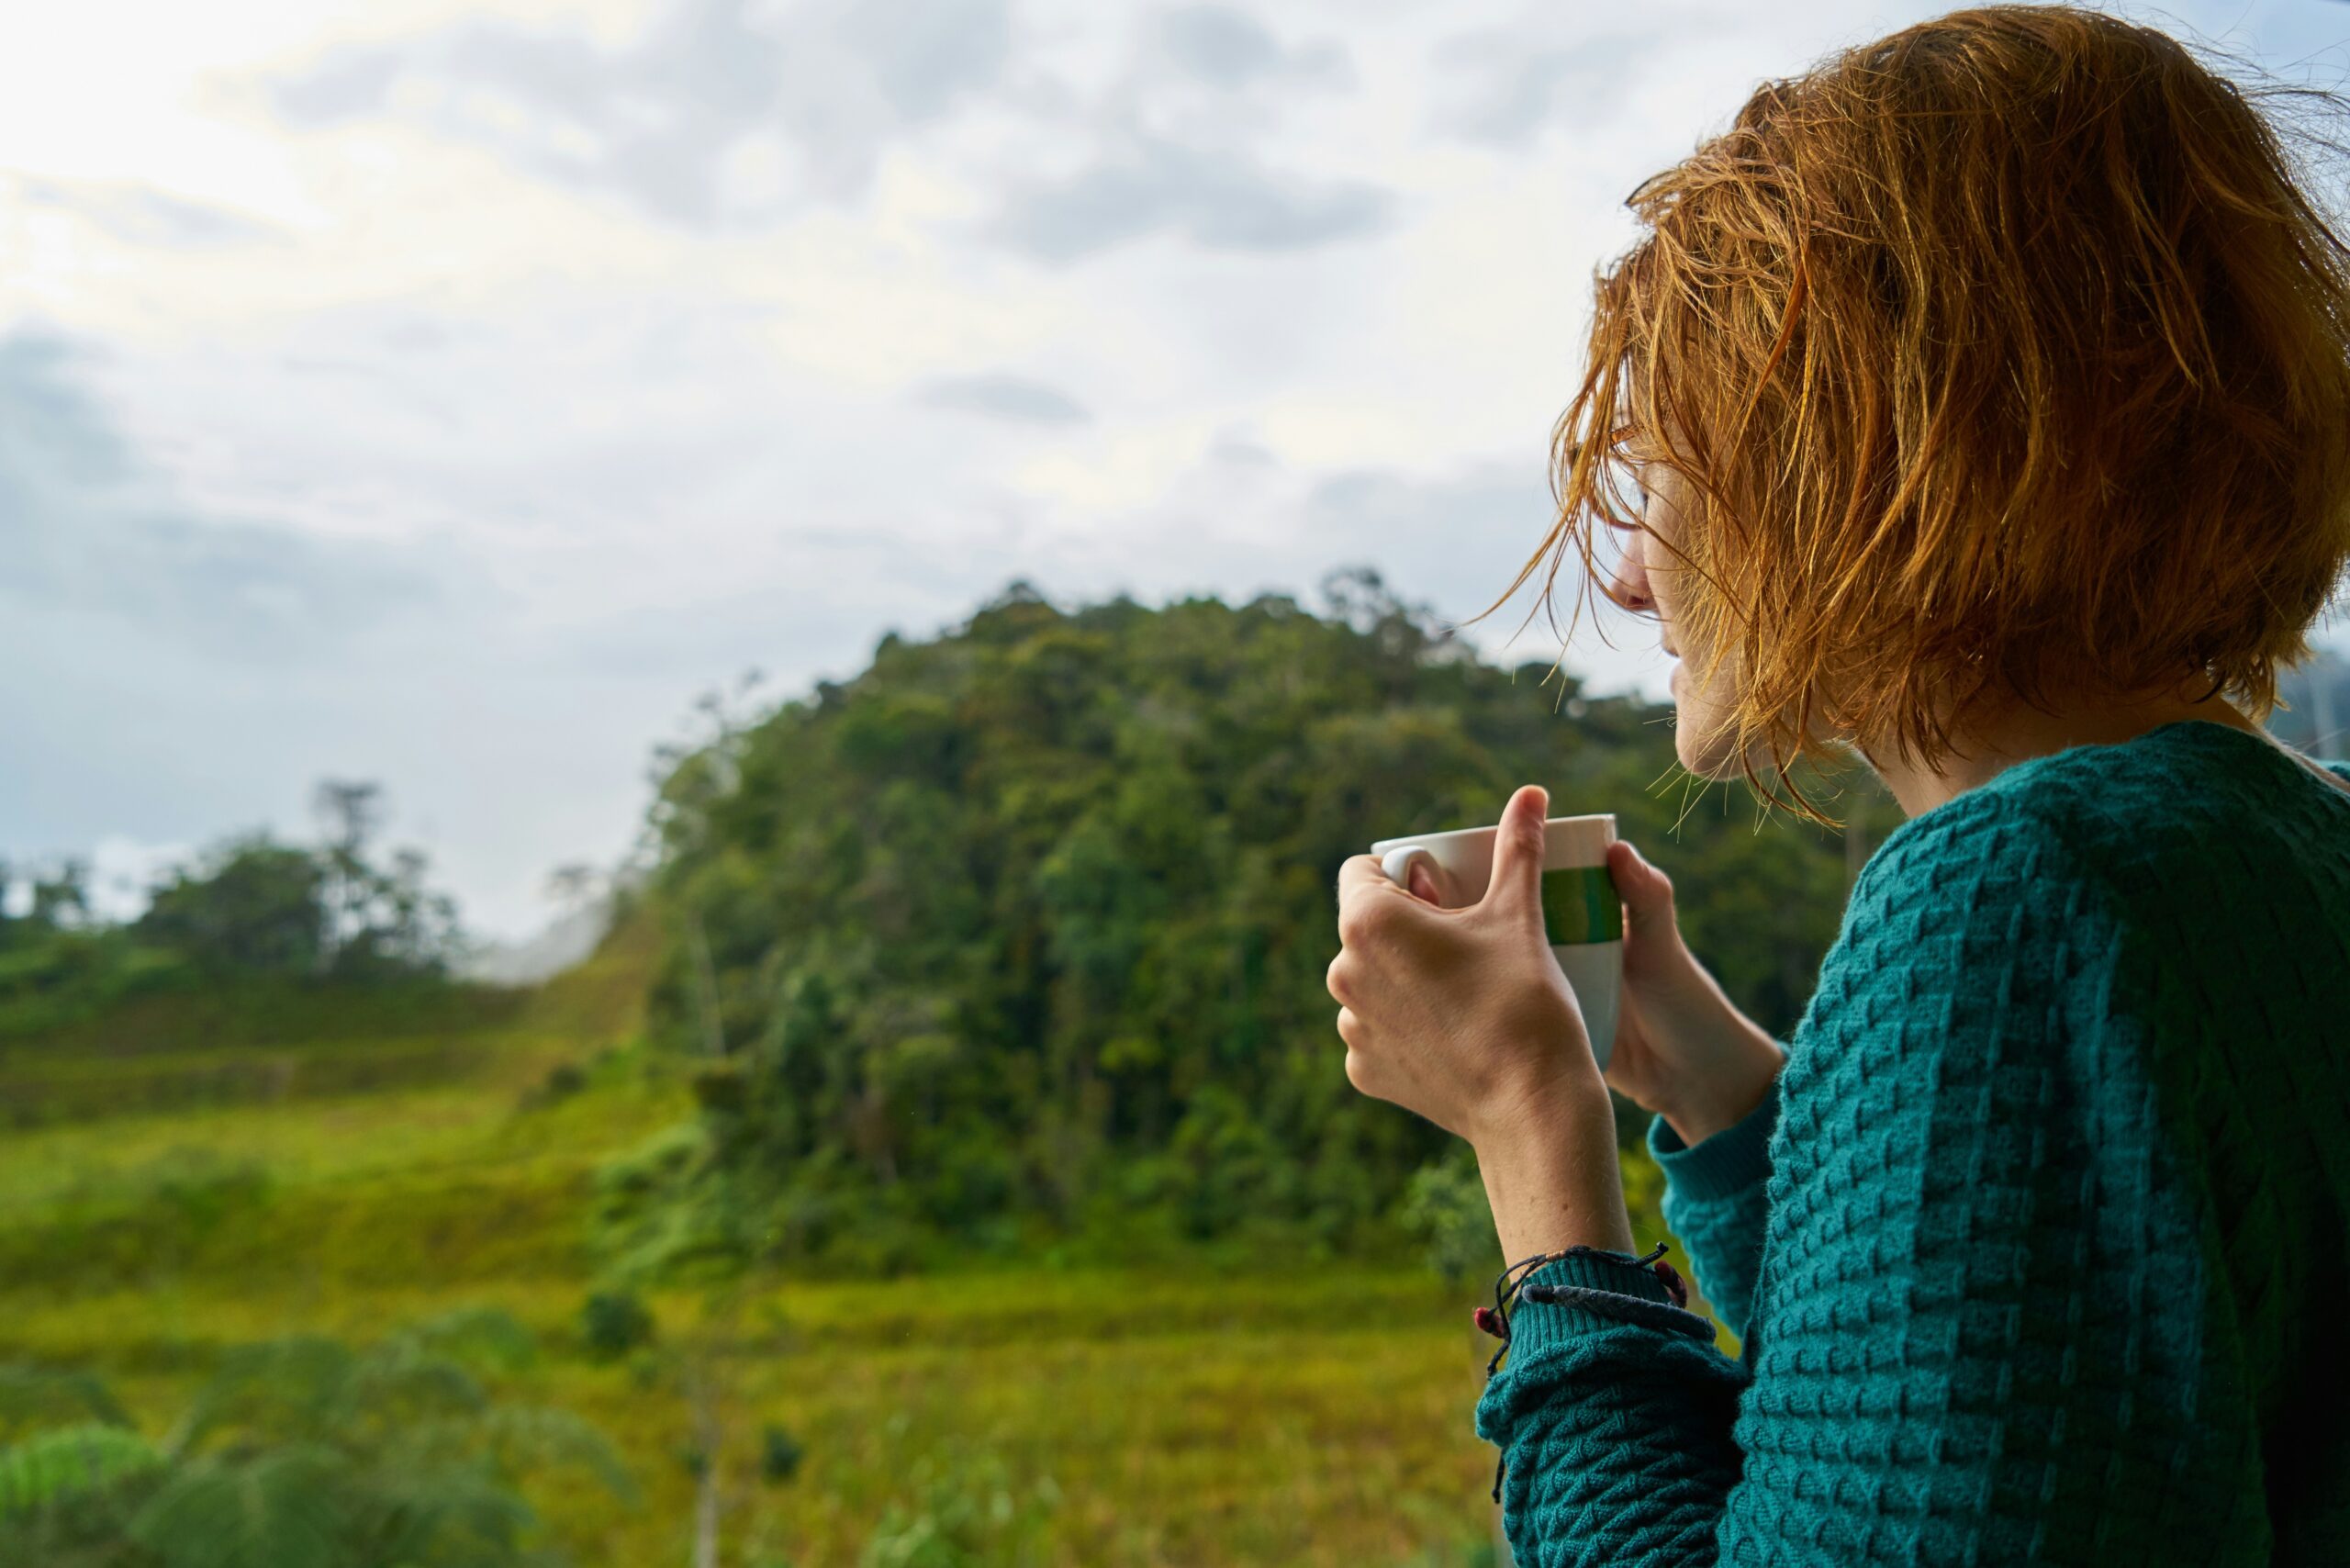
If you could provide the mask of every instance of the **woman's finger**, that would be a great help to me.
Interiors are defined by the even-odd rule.
[[[1404,888],[1385,877],[1379,857],[1364,855],[1351,857],[1342,865],[1337,888],[1337,933],[1342,946],[1378,945],[1381,930],[1391,919],[1416,908],[1419,902]]]
[[[1394,884],[1385,877],[1380,857],[1366,854],[1350,857],[1341,865],[1337,884],[1337,900],[1341,908],[1367,893],[1376,896],[1391,896],[1396,890]]]
[[[1608,847],[1607,857],[1610,873],[1625,908],[1628,935],[1670,932],[1673,925],[1673,889],[1668,876],[1645,859],[1629,841],[1620,840]]]

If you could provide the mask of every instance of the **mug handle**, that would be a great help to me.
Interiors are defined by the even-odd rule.
[[[1398,886],[1409,890],[1409,877],[1412,867],[1417,861],[1427,861],[1433,877],[1441,869],[1435,857],[1424,846],[1408,844],[1391,849],[1382,860],[1382,872]]]

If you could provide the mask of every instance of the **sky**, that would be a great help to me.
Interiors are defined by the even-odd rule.
[[[617,863],[643,822],[651,756],[713,688],[747,708],[859,670],[884,633],[935,633],[1019,577],[1059,601],[1315,591],[1331,568],[1362,564],[1453,622],[1487,608],[1549,527],[1548,436],[1575,382],[1592,272],[1636,237],[1624,196],[1726,120],[1756,84],[1948,7],[1874,5],[1159,4],[992,0],[366,2],[84,0],[15,17],[0,69],[0,857],[95,856],[101,900],[127,913],[155,867],[253,828],[304,839],[319,778],[380,780],[393,841],[424,848],[476,931],[512,939],[553,917],[544,879],[560,863]],[[2350,74],[2350,6],[2320,0],[2107,7],[2333,86]],[[1578,626],[1566,665],[1594,689],[1665,694],[1653,626],[1607,610]],[[1467,634],[1494,657],[1549,660],[1561,651],[1521,598]]]

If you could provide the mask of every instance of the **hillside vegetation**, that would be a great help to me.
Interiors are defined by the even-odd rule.
[[[1337,581],[1328,616],[1271,596],[1237,608],[1201,599],[1154,610],[1124,599],[1065,611],[1018,587],[935,641],[883,640],[868,670],[748,722],[726,722],[674,765],[655,807],[662,855],[650,902],[666,938],[649,1017],[662,1047],[703,1061],[705,1159],[763,1219],[765,1242],[791,1258],[840,1254],[867,1268],[923,1255],[938,1238],[1016,1251],[1044,1230],[1192,1240],[1238,1236],[1344,1251],[1389,1246],[1393,1210],[1416,1170],[1460,1152],[1432,1125],[1357,1094],[1344,1079],[1324,976],[1335,946],[1332,887],[1340,862],[1385,835],[1492,823],[1515,785],[1547,784],[1556,815],[1606,812],[1683,886],[1685,931],[1736,999],[1773,1029],[1791,1031],[1841,913],[1848,850],[1816,828],[1756,823],[1751,806],[1679,789],[1666,709],[1583,695],[1570,676],[1478,663],[1365,576]]]

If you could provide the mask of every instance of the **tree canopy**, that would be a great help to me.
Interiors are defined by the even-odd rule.
[[[1684,929],[1735,999],[1774,1030],[1791,1029],[1841,916],[1847,852],[1815,826],[1757,817],[1718,790],[1685,813],[1665,708],[1591,696],[1550,665],[1491,666],[1360,571],[1335,580],[1325,616],[1272,595],[1238,607],[1203,598],[1150,609],[1124,598],[1065,611],[1019,584],[935,640],[883,639],[867,670],[738,723],[712,703],[715,734],[671,759],[654,810],[660,860],[651,893],[669,936],[650,1013],[662,1041],[702,1058],[707,1148],[735,1192],[750,1178],[778,1248],[869,1245],[878,1227],[983,1232],[1024,1213],[1070,1225],[1148,1214],[1192,1238],[1262,1227],[1337,1243],[1388,1223],[1414,1171],[1447,1152],[1448,1134],[1348,1085],[1323,979],[1336,946],[1332,887],[1340,863],[1381,836],[1491,823],[1516,784],[1545,783],[1556,815],[1606,812],[1681,884]]]

